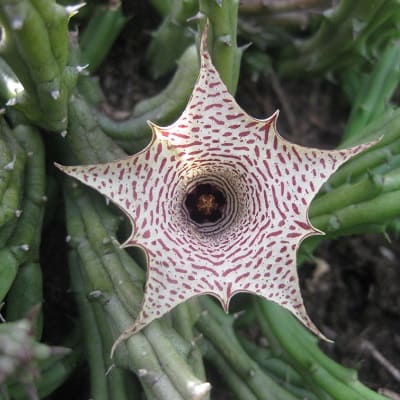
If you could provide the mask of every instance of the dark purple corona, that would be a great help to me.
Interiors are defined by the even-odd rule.
[[[197,185],[187,196],[184,202],[185,207],[188,211],[190,218],[195,222],[199,224],[210,222],[217,222],[222,218],[226,203],[226,199],[224,193],[216,186],[212,184],[206,183]]]

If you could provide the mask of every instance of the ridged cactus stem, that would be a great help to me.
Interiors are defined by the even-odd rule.
[[[151,137],[151,130],[147,123],[148,119],[159,124],[169,124],[181,113],[190,95],[198,75],[199,68],[198,61],[198,56],[194,46],[190,46],[184,53],[178,62],[178,68],[173,78],[166,88],[157,95],[141,102],[136,106],[132,117],[124,121],[116,121],[105,115],[99,111],[94,111],[98,123],[107,135],[118,142],[127,152],[132,153],[137,152],[147,145]]]
[[[246,380],[241,378],[234,368],[222,355],[211,342],[205,339],[202,339],[201,344],[202,350],[206,357],[215,368],[219,371],[223,371],[223,379],[232,392],[235,396],[235,399],[242,400],[258,400],[258,398],[252,391],[248,386]]]
[[[88,69],[91,73],[95,72],[105,58],[115,41],[127,22],[127,18],[123,15],[120,2],[112,2],[116,4],[110,4],[105,6],[99,5],[97,6],[86,27],[80,39],[80,46],[82,54],[82,64],[88,64]]]
[[[332,214],[319,216],[312,219],[313,224],[317,227],[336,236],[346,234],[352,234],[364,232],[373,233],[381,233],[385,231],[385,226],[389,224],[392,220],[400,215],[400,207],[399,202],[400,190],[396,190],[391,192],[383,194],[371,200],[348,206],[336,211]]]
[[[21,110],[33,123],[48,130],[62,132],[67,127],[67,107],[69,95],[76,82],[78,72],[75,68],[67,66],[68,54],[68,23],[70,16],[67,9],[57,4],[52,0],[23,0],[13,1],[7,0],[0,3],[0,20],[6,33],[0,52],[25,89],[9,105]],[[32,104],[36,105],[33,109]]]
[[[295,396],[281,387],[261,369],[259,365],[253,360],[248,355],[240,345],[233,330],[233,322],[232,317],[226,315],[220,307],[209,298],[204,296],[199,299],[200,308],[192,310],[193,314],[197,316],[196,325],[199,330],[207,339],[230,366],[235,374],[239,375],[241,379],[245,381],[248,387],[257,399],[263,399],[268,400],[272,398],[279,400],[297,400]]]
[[[92,398],[104,399],[108,399],[107,381],[102,378],[106,371],[105,362],[103,355],[103,347],[102,340],[96,322],[92,308],[85,294],[84,281],[79,268],[79,259],[75,250],[71,250],[69,256],[69,261],[71,284],[74,293],[80,316],[80,320],[82,325],[82,332],[84,336],[85,346],[85,354],[89,365],[90,377],[90,390]]]
[[[382,194],[398,190],[400,190],[400,168],[397,167],[385,174],[371,173],[355,183],[351,184],[344,184],[318,197],[312,204],[310,211],[310,217],[314,218],[320,215],[327,214],[358,203],[370,200]]]
[[[209,20],[208,35],[208,47],[213,63],[217,69],[223,81],[231,94],[235,94],[237,87],[240,69],[240,62],[243,49],[237,48],[237,21],[239,0],[224,0],[220,1],[214,0],[199,0],[199,7],[200,12],[206,18],[199,22],[203,29],[205,25],[205,19]]]
[[[372,72],[365,81],[354,102],[352,109],[342,140],[345,140],[362,132],[362,128],[375,119],[384,112],[390,99],[398,85],[400,74],[400,43],[396,40],[390,42],[386,47]]]
[[[113,377],[116,375],[121,375],[121,371],[117,368],[113,371],[109,371],[107,379],[103,379],[110,366],[112,361],[109,357],[109,349],[112,344],[109,340],[111,334],[109,324],[105,318],[100,305],[94,302],[91,303],[86,295],[85,280],[82,274],[82,267],[79,263],[79,257],[75,250],[71,250],[69,256],[69,261],[71,281],[80,314],[80,320],[82,324],[82,330],[85,340],[86,357],[89,364],[91,392],[92,397],[98,399],[111,399],[118,395],[118,399],[124,400],[129,398],[124,383]],[[130,386],[129,396],[133,396],[132,389]]]
[[[152,40],[147,50],[146,57],[150,74],[154,78],[158,78],[173,70],[176,65],[176,60],[180,58],[185,49],[193,43],[195,35],[189,24],[188,20],[196,14],[197,8],[197,0],[170,0],[170,11],[165,16],[163,21],[156,31],[152,33]]]
[[[400,9],[396,2],[380,0],[371,3],[360,0],[354,1],[342,0],[336,8],[325,13],[319,29],[311,38],[294,45],[290,51],[283,55],[278,65],[279,73],[284,76],[304,75],[304,73],[311,75],[322,74],[347,68],[352,68],[361,60],[374,57],[381,47],[382,33],[395,38],[397,30],[396,25]]]
[[[261,300],[256,300],[254,302],[257,312],[261,330],[268,340],[272,340],[279,343],[279,347],[273,347],[273,351],[279,355],[282,353],[284,359],[293,366],[306,380],[310,380],[316,384],[321,388],[335,400],[356,400],[360,399],[369,400],[384,400],[386,398],[372,391],[362,384],[357,378],[356,371],[344,367],[338,364],[325,355],[318,347],[316,338],[309,333],[294,317],[274,303]]]
[[[110,220],[110,213],[103,202],[102,208],[96,199],[91,199],[80,187],[72,188],[66,188],[68,231],[71,238],[70,243],[77,251],[86,281],[86,293],[101,304],[104,312],[116,328],[114,334],[118,335],[121,331],[131,324],[136,314],[135,306],[139,305],[142,295],[141,289],[134,286],[127,271],[121,262],[118,256],[113,250],[112,238],[115,233],[106,231],[105,221]],[[126,342],[129,360],[127,364],[137,374],[149,391],[161,399],[180,398],[189,398],[196,393],[199,399],[205,398],[209,389],[208,384],[202,382],[195,376],[183,357],[179,354],[170,340],[171,332],[167,334],[163,330],[158,322],[154,322],[140,334],[133,336]],[[161,379],[157,385],[150,384],[155,379]],[[115,230],[118,226],[114,224]]]

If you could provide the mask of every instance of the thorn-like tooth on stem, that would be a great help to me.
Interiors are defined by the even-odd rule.
[[[389,235],[389,234],[386,229],[386,227],[384,228],[385,230],[383,231],[383,235],[386,240],[389,244],[392,244],[392,240]]]
[[[334,230],[338,230],[340,227],[340,222],[336,215],[332,215],[329,219],[329,224]]]
[[[112,240],[108,237],[104,237],[102,241],[102,244],[105,245],[109,244],[111,241]]]
[[[76,66],[76,71],[80,74],[84,75],[88,75],[88,73],[87,69],[89,66],[89,64],[87,64],[80,66],[81,65]]]
[[[331,18],[335,11],[333,8],[329,8],[331,9],[328,9],[323,12],[322,11],[322,16],[327,19],[331,19]]]
[[[14,96],[13,98],[11,98],[6,102],[6,106],[13,106],[17,104],[17,100]]]
[[[193,346],[197,346],[197,342],[198,342],[203,339],[204,335],[201,333],[197,334],[199,335],[194,336],[192,340],[191,339],[191,343]]]
[[[41,199],[43,203],[47,203],[48,201],[48,197],[46,195],[42,195],[44,196],[41,196]]]
[[[24,210],[17,209],[17,211],[16,209],[14,213],[16,217],[17,218],[18,218],[22,215],[23,211]]]
[[[108,376],[113,369],[115,368],[115,364],[113,364],[115,363],[111,364],[107,370],[106,369],[105,376]]]
[[[51,90],[50,93],[51,97],[55,100],[59,99],[60,97],[60,92],[57,88],[56,90]]]
[[[102,297],[103,296],[103,292],[100,290],[95,290],[91,291],[88,295],[89,298],[94,299],[98,299]]]
[[[323,187],[326,192],[328,192],[332,191],[332,187],[329,181],[325,183]]]
[[[27,155],[30,159],[34,154],[34,152],[30,151],[28,153],[27,151]]]
[[[65,9],[69,16],[71,17],[77,14],[81,8],[85,6],[87,4],[84,2],[73,5],[69,5],[65,7]]]
[[[232,316],[235,321],[237,319],[246,312],[245,310],[240,310],[242,311],[235,312]]]
[[[139,377],[143,377],[145,376],[149,374],[147,373],[149,373],[147,369],[141,368],[143,369],[139,369],[137,372],[137,374]]]
[[[106,205],[109,206],[110,202],[110,199],[106,197],[105,200]]]
[[[206,17],[205,14],[199,11],[200,12],[198,12],[193,16],[188,18],[187,21],[188,22],[196,21],[204,19]]]
[[[6,109],[4,108],[0,108],[0,115],[4,115],[6,111]]]
[[[248,48],[252,46],[254,44],[251,42],[248,43],[243,45],[239,47],[239,49],[241,53],[245,52]]]
[[[60,135],[63,137],[61,138],[65,138],[67,134],[67,130],[64,130],[60,132]]]
[[[215,1],[219,7],[222,7],[222,1],[224,0],[215,0]]]
[[[232,36],[229,34],[225,35],[222,35],[218,37],[218,41],[223,43],[224,44],[228,46],[231,46],[232,44]]]
[[[208,310],[204,309],[206,310],[202,310],[200,313],[201,316],[203,317],[207,317],[208,315]]]
[[[198,400],[203,399],[206,394],[210,392],[211,387],[210,383],[206,382],[202,383],[194,382],[188,382],[187,386],[192,395],[192,399],[194,400]]]
[[[71,235],[67,235],[65,238],[65,242],[68,243],[70,242],[72,238]]]
[[[15,30],[21,30],[23,26],[24,22],[23,18],[21,16],[17,16],[11,19],[11,24],[10,24],[12,29]]]
[[[13,160],[8,163],[6,165],[5,164],[3,168],[4,170],[8,170],[10,171],[14,169],[16,159],[15,156],[14,156]]]
[[[22,244],[21,246],[20,244],[20,249],[27,252],[27,250],[28,252],[30,248],[28,244]]]

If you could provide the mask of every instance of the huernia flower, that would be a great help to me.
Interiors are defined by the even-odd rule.
[[[123,210],[132,223],[132,233],[122,246],[139,246],[146,252],[148,264],[144,298],[140,312],[133,326],[120,337],[125,338],[137,332],[156,318],[160,318],[177,305],[197,295],[210,294],[217,298],[228,313],[230,299],[237,293],[244,292],[255,294],[277,303],[289,310],[318,337],[325,338],[308,317],[302,299],[296,267],[296,252],[302,240],[312,235],[323,234],[309,223],[308,212],[311,201],[328,178],[347,160],[370,146],[366,144],[343,150],[321,150],[300,146],[284,140],[278,133],[276,127],[277,113],[263,120],[253,118],[244,112],[226,88],[211,61],[206,45],[206,35],[203,35],[200,52],[201,56],[200,74],[186,109],[177,121],[169,126],[162,127],[150,122],[153,133],[152,141],[143,151],[127,158],[103,164],[66,167],[58,166],[66,173],[99,191]]]

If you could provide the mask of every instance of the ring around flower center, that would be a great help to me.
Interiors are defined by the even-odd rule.
[[[207,223],[207,222],[216,223],[222,218],[226,204],[226,198],[224,192],[216,185],[208,183],[202,183],[195,186],[187,195],[184,204],[189,214],[189,218],[194,222],[198,224]]]
[[[243,216],[242,212],[246,206],[246,195],[247,189],[238,172],[233,169],[223,165],[210,168],[207,165],[203,170],[199,168],[194,168],[184,173],[184,179],[181,188],[181,208],[183,219],[196,229],[197,233],[204,235],[210,238],[217,234],[228,233],[231,229],[235,227],[235,223],[240,216]]]

